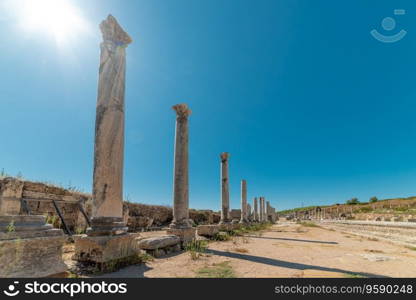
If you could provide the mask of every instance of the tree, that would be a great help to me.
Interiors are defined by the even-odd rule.
[[[358,198],[355,197],[349,200],[347,200],[346,204],[351,205],[359,204],[360,203],[358,199]]]
[[[374,196],[370,198],[370,203],[373,203],[378,201],[378,198],[375,196]]]

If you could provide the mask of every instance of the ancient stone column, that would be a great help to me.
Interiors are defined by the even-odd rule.
[[[75,252],[73,259],[95,265],[100,268],[104,268],[109,262],[113,269],[127,261],[123,261],[137,254],[138,248],[136,240],[138,233],[128,233],[123,217],[123,182],[124,150],[124,111],[126,59],[126,48],[132,41],[128,34],[124,31],[113,16],[109,15],[100,25],[103,41],[100,45],[101,53],[100,60],[96,114],[93,183],[93,199],[91,227],[87,229],[87,236],[82,236],[75,241]]]
[[[259,221],[258,210],[258,204],[257,197],[255,197],[253,201],[254,212],[253,213],[253,220],[254,222],[258,222]]]
[[[220,154],[221,164],[221,207],[222,205],[221,213],[221,217],[220,224],[230,223],[229,214],[229,176],[228,165],[229,153],[225,152],[224,152]]]
[[[241,180],[241,214],[240,223],[247,223],[247,187],[246,180]]]
[[[174,162],[174,171],[173,220],[169,227],[178,229],[191,227],[189,220],[189,188],[188,155],[188,117],[191,113],[186,104],[178,104],[172,107],[176,112],[177,115],[176,120],[175,147]]]
[[[246,212],[247,220],[250,222],[252,222],[253,218],[252,220],[252,211],[251,206],[248,202],[246,206],[247,206]]]
[[[115,234],[125,231],[122,225],[123,199],[123,175],[124,153],[124,110],[126,59],[126,48],[132,41],[128,34],[122,29],[113,16],[109,15],[100,25],[103,41],[100,46],[101,51],[98,86],[98,92],[96,112],[94,158],[92,226],[92,231]],[[106,228],[109,230],[102,230],[98,228]],[[115,226],[111,229],[111,225]]]
[[[260,222],[264,222],[264,198],[262,197],[259,198],[260,203],[259,207],[260,215],[259,220],[260,218]]]
[[[270,220],[269,219],[269,216],[271,212],[270,201],[267,201],[266,204],[266,210],[265,208],[266,214],[266,221]]]

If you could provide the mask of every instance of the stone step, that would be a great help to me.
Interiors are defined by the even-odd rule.
[[[46,230],[53,229],[53,226],[51,224],[35,225],[30,225],[32,224],[26,225],[28,224],[22,225],[16,225],[16,224],[13,226],[8,226],[10,225],[3,226],[5,225],[0,225],[0,232],[16,232],[35,231],[42,231]]]
[[[0,216],[0,226],[6,226],[12,223],[16,226],[19,225],[38,225],[38,226],[42,225],[46,223],[46,217],[43,215],[14,215],[12,216]]]

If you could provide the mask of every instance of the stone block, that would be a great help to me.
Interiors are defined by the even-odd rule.
[[[229,223],[221,223],[223,224],[219,224],[219,230],[222,231],[232,231],[233,229],[233,224]]]
[[[20,180],[13,178],[9,177],[2,180],[0,184],[0,215],[19,215],[21,208],[21,201],[23,190],[24,182]]]
[[[20,238],[0,241],[0,277],[23,277],[27,278],[51,276],[60,273],[65,272],[67,268],[62,259],[62,247],[66,239],[61,230],[57,230],[61,233],[59,236],[28,238]]]
[[[126,234],[111,236],[90,236],[84,235],[75,240],[75,252],[73,259],[81,262],[104,263],[129,257],[139,253],[139,248],[137,244],[138,233],[126,233]]]
[[[212,237],[216,235],[219,231],[219,226],[217,225],[201,225],[197,226],[197,234],[201,236],[210,237]]]
[[[161,236],[148,238],[139,240],[138,242],[138,246],[140,249],[151,250],[164,248],[166,247],[175,245],[180,243],[180,239],[181,238],[176,235],[169,235],[165,236]]]
[[[179,237],[182,243],[187,243],[195,239],[196,235],[196,229],[192,227],[188,227],[190,228],[169,228],[167,231],[168,235],[169,234],[175,235]]]

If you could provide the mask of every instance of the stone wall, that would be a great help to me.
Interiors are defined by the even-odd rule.
[[[0,205],[5,202],[5,199],[13,200],[14,203],[21,204],[23,199],[27,203],[27,207],[30,213],[34,215],[43,215],[47,216],[47,222],[52,223],[56,227],[62,227],[61,221],[57,214],[56,210],[51,200],[55,200],[57,205],[60,210],[67,225],[72,232],[83,231],[87,226],[86,221],[79,208],[80,204],[89,215],[91,209],[90,202],[91,196],[48,184],[21,180],[14,178],[8,177],[0,180]],[[16,205],[19,209],[16,210],[15,214],[26,214],[26,209],[25,205]],[[13,197],[10,197],[10,191],[13,191]]]
[[[90,218],[91,215],[92,201],[91,195],[80,193],[59,187],[47,184],[16,179],[8,177],[0,180],[0,211],[2,206],[10,207],[11,203],[20,203],[20,199],[25,199],[30,212],[35,215],[46,215],[48,222],[59,228],[63,228],[60,219],[51,200],[55,200],[62,214],[65,221],[72,233],[81,233],[85,231],[87,224],[85,219],[79,208],[79,203]],[[139,231],[168,226],[172,219],[172,208],[168,206],[163,206],[124,202],[123,209],[126,221],[130,231]],[[190,217],[196,225],[218,223],[220,219],[220,213],[209,210],[198,210],[190,209],[189,213]],[[25,208],[17,206],[15,214],[25,214]],[[9,201],[11,199],[15,201]]]
[[[128,202],[124,202],[124,211],[129,213],[128,214],[127,224],[130,231],[140,231],[144,229],[148,229],[168,226],[172,220],[173,217],[172,212],[172,207],[134,203]],[[189,216],[196,225],[218,223],[220,219],[220,214],[209,210],[201,210],[189,209]]]

